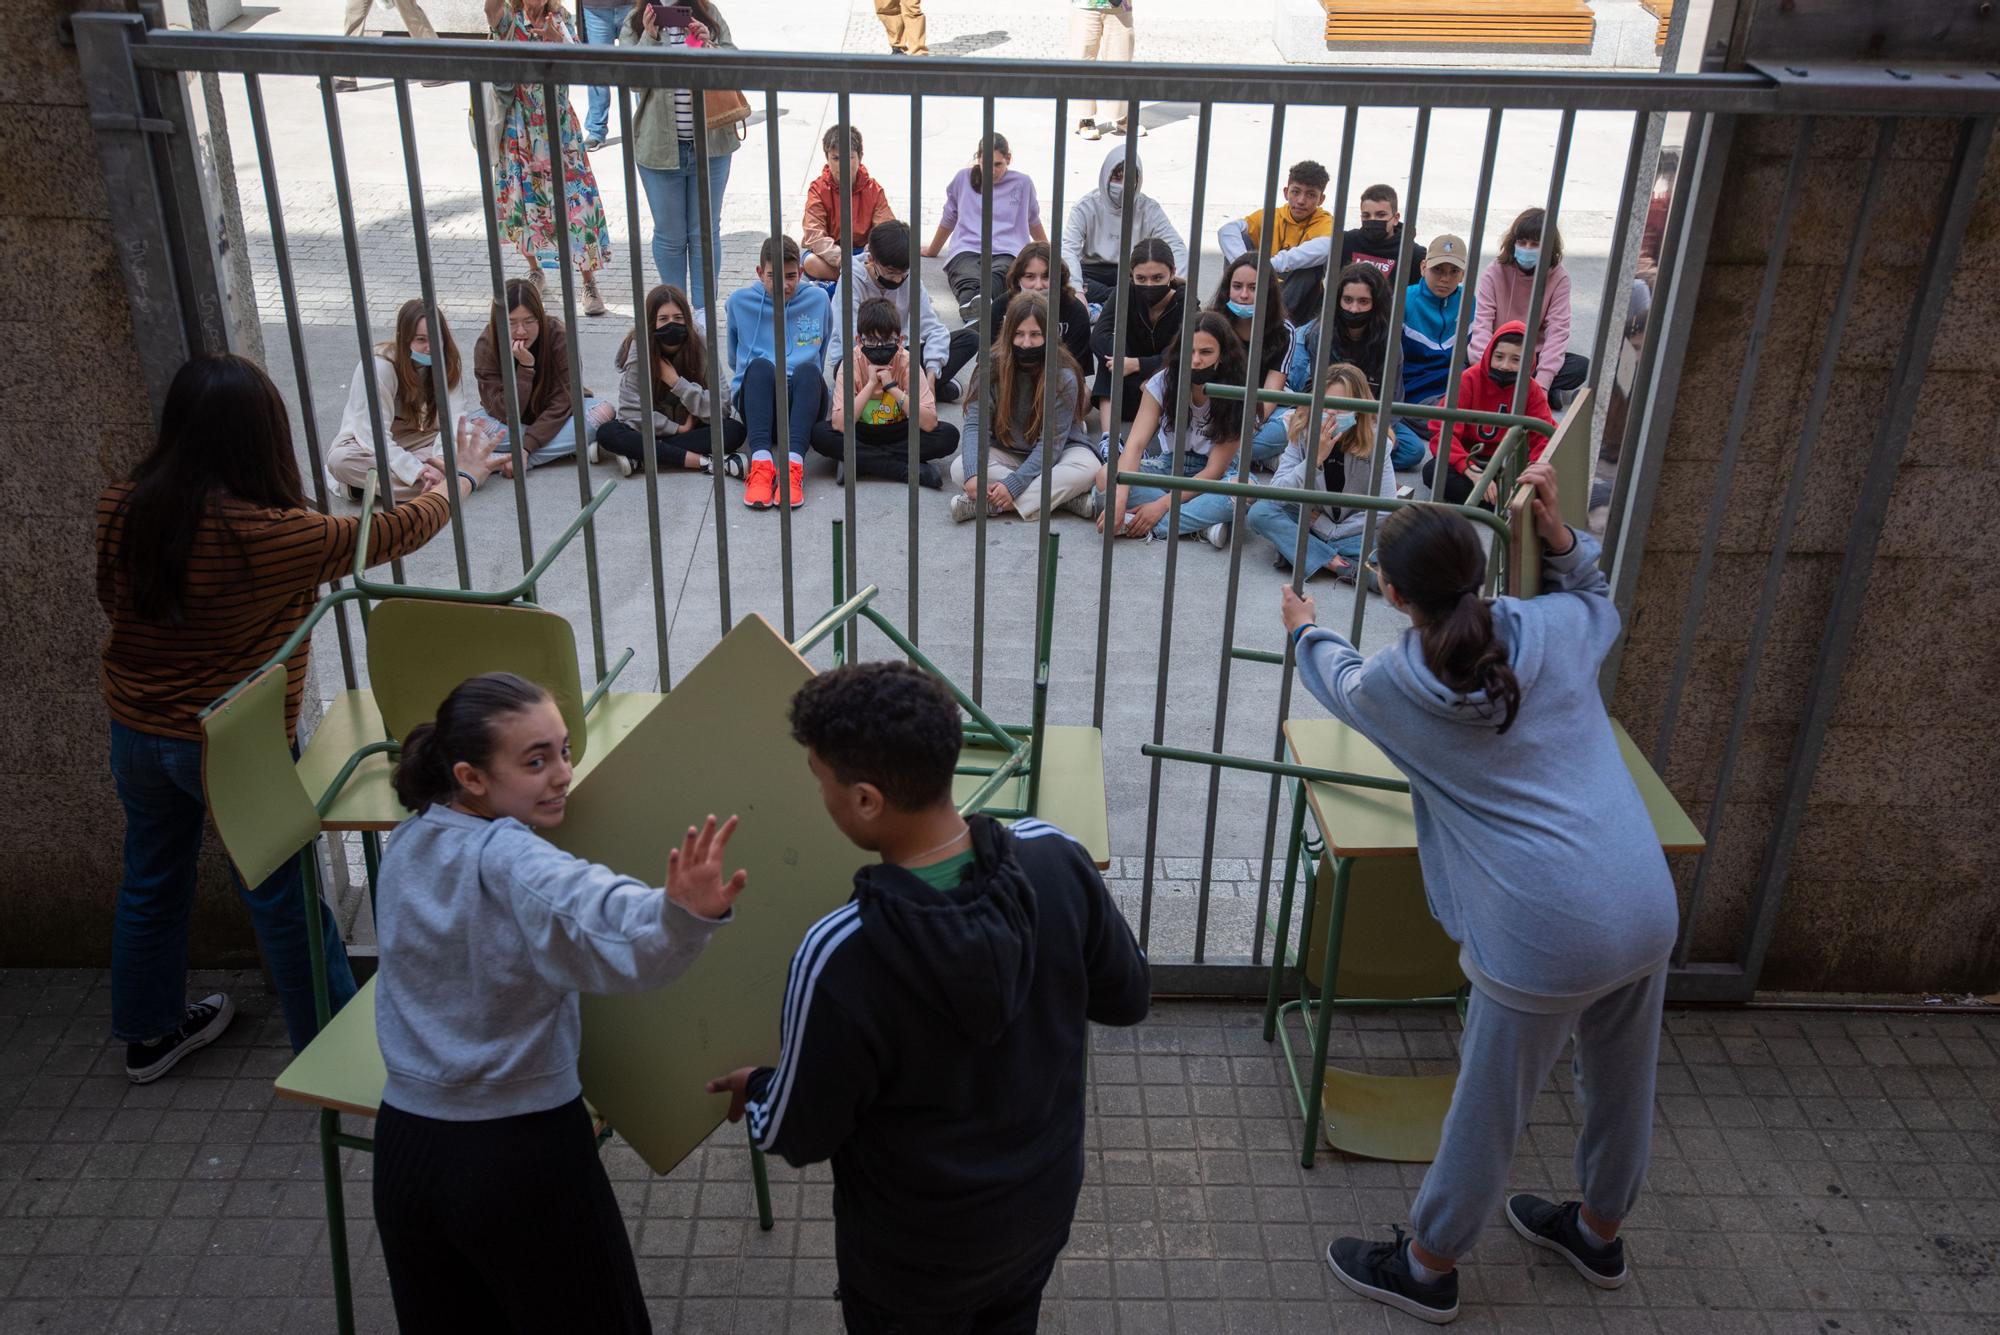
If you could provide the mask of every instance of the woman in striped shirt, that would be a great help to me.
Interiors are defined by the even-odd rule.
[[[710,296],[705,269],[697,136],[706,136],[710,215],[705,222],[719,239],[722,202],[733,154],[738,150],[740,125],[709,129],[701,92],[650,88],[634,91],[632,154],[653,220],[651,248],[660,283],[687,291],[692,302],[695,327],[703,327]],[[624,41],[679,60],[704,47],[733,48],[729,24],[708,0],[688,0],[684,6],[637,1],[625,23]]]
[[[111,1027],[127,1045],[126,1070],[134,1083],[150,1082],[220,1034],[234,1015],[226,994],[186,1000],[186,939],[205,813],[200,711],[264,664],[309,614],[324,583],[352,568],[359,518],[329,517],[306,506],[285,403],[261,367],[241,357],[221,355],[189,361],[168,390],[156,446],[127,480],[105,489],[97,506],[95,579],[110,631],[102,652],[102,685],[111,720],[110,767],[126,817],[122,879],[114,920]],[[255,887],[239,884],[277,992],[295,1052],[318,1031],[296,859]],[[446,484],[468,495],[490,472],[491,441],[461,419],[455,477],[432,470],[424,493],[374,519],[367,556],[374,565],[415,552],[449,520]],[[356,987],[332,914],[321,905],[328,983],[336,1010]],[[309,654],[309,638],[287,661],[287,736],[294,736]]]

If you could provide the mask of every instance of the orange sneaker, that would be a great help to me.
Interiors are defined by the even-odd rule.
[[[789,464],[790,500],[791,508],[795,509],[801,506],[804,500],[803,471],[802,462],[794,456]]]
[[[768,509],[773,507],[776,478],[775,464],[768,460],[758,460],[751,463],[743,499],[746,506],[755,509]]]

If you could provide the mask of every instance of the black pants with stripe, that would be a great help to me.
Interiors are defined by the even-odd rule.
[[[604,1335],[641,1335],[651,1330],[625,1225],[594,1142],[591,1120],[580,1098],[548,1111],[483,1121],[455,1122],[426,1118],[383,1104],[376,1124],[374,1207],[399,1328],[406,1335],[459,1331],[516,1332],[587,1331]]]

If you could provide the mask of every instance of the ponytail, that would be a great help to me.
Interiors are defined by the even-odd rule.
[[[996,133],[988,137],[982,138],[974,156],[974,162],[970,169],[970,183],[974,192],[983,194],[985,186],[985,163],[989,156],[996,160],[1003,157],[1011,159],[1011,151],[1004,135]]]
[[[511,673],[494,672],[469,678],[452,690],[439,707],[435,721],[414,725],[401,742],[400,757],[391,779],[397,798],[406,809],[420,812],[432,804],[449,800],[456,791],[455,767],[460,762],[483,768],[490,763],[495,746],[497,726],[502,717],[524,711],[550,698],[546,689]]]
[[[1462,516],[1444,507],[1417,504],[1397,511],[1382,526],[1378,550],[1383,576],[1404,600],[1423,614],[1420,644],[1426,667],[1448,688],[1464,696],[1482,692],[1499,721],[1497,732],[1504,734],[1516,718],[1521,698],[1520,685],[1494,632],[1490,604],[1481,594],[1486,572],[1485,554],[1474,526]]]

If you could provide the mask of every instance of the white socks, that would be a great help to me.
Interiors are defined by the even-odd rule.
[[[1600,1250],[1608,1248],[1614,1239],[1599,1236],[1590,1226],[1580,1210],[1577,1217],[1578,1230],[1584,1241],[1593,1247]]]

